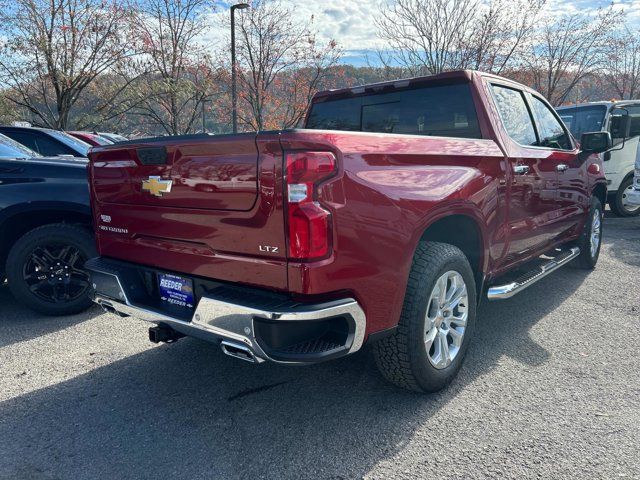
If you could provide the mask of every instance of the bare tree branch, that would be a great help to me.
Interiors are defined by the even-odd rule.
[[[376,22],[380,37],[388,42],[388,50],[383,64],[388,67],[393,65],[402,67],[411,75],[435,74],[448,70],[471,68],[499,74],[516,61],[533,30],[544,0],[490,0],[486,2],[479,0],[397,0],[390,5],[382,7]]]
[[[0,6],[0,23],[5,31],[12,32],[0,46],[0,79],[10,86],[8,97],[11,101],[24,107],[32,114],[35,123],[55,128],[67,129],[71,111],[82,93],[97,77],[109,71],[134,53],[126,41],[129,11],[126,5],[119,0],[17,0],[9,2],[3,0]]]

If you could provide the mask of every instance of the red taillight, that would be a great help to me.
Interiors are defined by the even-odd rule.
[[[288,208],[289,254],[290,258],[307,260],[326,257],[329,253],[331,248],[331,220],[330,213],[322,207],[318,201],[316,187],[318,183],[332,175],[336,168],[336,158],[331,152],[293,152],[286,155],[287,196]]]

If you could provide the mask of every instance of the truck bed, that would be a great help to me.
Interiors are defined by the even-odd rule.
[[[359,300],[367,313],[367,333],[389,328],[397,322],[411,259],[405,252],[415,247],[421,222],[427,222],[426,213],[442,214],[432,207],[444,199],[460,199],[460,211],[468,210],[468,199],[476,192],[474,211],[489,211],[495,206],[497,185],[487,185],[482,172],[498,171],[502,152],[492,140],[310,130],[290,130],[252,134],[213,136],[202,135],[143,140],[92,149],[90,156],[94,211],[100,255],[181,274],[266,289],[306,301],[348,296]],[[317,187],[322,206],[331,213],[331,253],[325,258],[309,262],[288,258],[284,162],[288,152],[331,151],[337,159],[337,173]],[[142,187],[153,177],[172,181],[171,190],[157,197]]]

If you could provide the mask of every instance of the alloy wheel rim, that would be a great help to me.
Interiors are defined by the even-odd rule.
[[[602,218],[600,210],[595,210],[592,221],[590,248],[591,250],[591,257],[594,258],[597,253],[600,244],[601,234],[601,230]]]
[[[467,287],[461,274],[455,271],[448,271],[438,278],[434,286],[428,302],[426,314],[426,324],[424,340],[428,358],[431,365],[437,369],[443,369],[449,366],[459,354],[463,341],[468,319],[468,292]]]
[[[69,245],[52,244],[37,246],[29,255],[23,267],[23,280],[32,294],[39,299],[51,303],[59,304],[73,301],[86,294],[90,284],[88,275],[82,268],[87,258],[78,248]]]
[[[633,184],[631,184],[623,191],[622,196],[622,203],[624,210],[628,212],[629,213],[634,213],[640,209],[640,206],[638,206],[630,204],[627,198],[628,197],[628,193],[632,191],[634,188]]]

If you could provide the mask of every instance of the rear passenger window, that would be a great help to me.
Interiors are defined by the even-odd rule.
[[[547,105],[543,101],[532,95],[532,103],[537,119],[538,128],[540,137],[540,146],[556,149],[561,149],[568,150],[572,149],[572,145],[569,136],[560,122]]]
[[[5,134],[11,138],[44,156],[70,155],[75,156],[75,152],[66,146],[44,133],[36,131],[26,132],[6,132]]]
[[[357,131],[466,138],[482,138],[469,84],[465,83],[442,86],[427,86],[389,92],[367,93],[352,97],[340,99],[331,99],[314,103],[310,112],[306,128],[349,131]]]
[[[63,144],[43,133],[40,133],[38,136],[36,141],[38,146],[39,151],[42,155],[47,156],[70,155],[75,156],[75,152]]]
[[[36,138],[33,134],[26,132],[9,131],[4,133],[9,137],[25,146],[39,153],[38,146],[36,142]]]
[[[503,124],[510,137],[520,145],[529,146],[533,146],[537,145],[537,139],[532,119],[522,93],[520,91],[498,85],[492,85],[491,87],[495,97],[496,105],[500,114]]]

